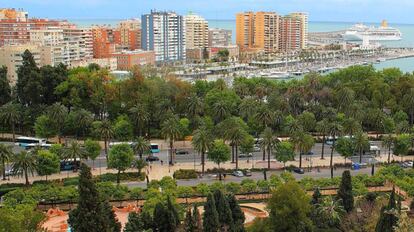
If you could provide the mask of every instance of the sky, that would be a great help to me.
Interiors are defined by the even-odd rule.
[[[171,10],[181,14],[186,14],[192,12],[202,15],[205,19],[234,19],[237,12],[246,11],[273,11],[283,14],[295,11],[304,11],[309,13],[311,21],[357,22],[379,22],[384,19],[394,23],[401,23],[414,24],[414,18],[412,14],[414,7],[414,0],[0,0],[0,8],[23,8],[33,17],[40,17],[54,19],[116,19],[137,18],[153,9],[162,10]]]

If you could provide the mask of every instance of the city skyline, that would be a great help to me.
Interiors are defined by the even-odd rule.
[[[170,1],[164,0],[151,1],[135,0],[126,0],[119,4],[119,2],[111,0],[74,0],[70,1],[66,0],[59,1],[43,0],[34,1],[26,0],[17,0],[11,1],[7,0],[1,7],[18,8],[23,8],[31,13],[30,15],[34,17],[44,17],[56,19],[107,19],[140,18],[141,15],[147,13],[152,9],[163,10],[170,10],[178,13],[184,15],[191,11],[201,15],[205,18],[211,20],[234,20],[237,12],[246,11],[274,11],[280,14],[284,14],[295,11],[301,11],[308,12],[310,16],[310,21],[354,22],[379,22],[383,19],[386,19],[392,23],[414,23],[414,19],[412,19],[410,10],[414,6],[414,2],[406,0],[399,0],[398,3],[385,0],[367,0],[363,1],[351,0],[323,0],[319,1],[311,0],[276,1],[272,0],[214,0],[206,1],[196,0],[189,2],[185,0]]]

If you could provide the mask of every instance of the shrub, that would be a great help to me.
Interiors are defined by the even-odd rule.
[[[120,180],[123,181],[142,181],[146,178],[145,177],[141,172],[141,175],[138,174],[138,172],[125,172],[120,174]],[[113,173],[105,173],[107,174],[103,174],[96,177],[96,181],[99,182],[116,182],[117,180],[117,174]]]
[[[174,172],[173,177],[176,179],[182,179],[186,180],[191,179],[197,179],[198,176],[197,175],[196,171],[192,169],[179,169]]]

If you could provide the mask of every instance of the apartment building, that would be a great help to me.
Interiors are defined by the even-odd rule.
[[[151,13],[142,16],[142,32],[141,46],[143,50],[151,51],[155,51],[156,62],[160,63],[169,62],[182,61],[186,59],[186,45],[184,25],[184,21],[183,16],[179,15],[174,12],[169,12],[151,11]]]
[[[129,20],[125,20],[120,22],[118,27],[115,31],[115,42],[123,46],[129,50],[136,50],[141,48],[141,21],[137,19],[131,19]]]
[[[209,47],[225,46],[229,46],[232,42],[232,32],[233,31],[224,29],[216,28],[211,28],[213,29],[209,29],[208,44]]]
[[[278,14],[271,12],[256,12],[254,19],[255,23],[254,24],[254,47],[262,49],[267,53],[273,53],[279,50],[279,31],[280,17]]]
[[[236,43],[242,50],[244,49],[253,48],[254,44],[254,31],[255,25],[254,27],[255,19],[254,21],[255,15],[253,12],[245,12],[243,13],[238,13],[236,16]]]
[[[135,66],[148,65],[154,65],[155,63],[155,52],[153,51],[133,50],[135,51],[124,51],[112,54],[112,58],[116,58],[117,62],[117,69],[120,70],[131,70],[131,68]]]
[[[107,58],[111,57],[111,54],[115,52],[116,43],[117,44],[121,43],[120,42],[120,37],[116,36],[114,30],[114,29],[104,26],[96,26],[91,29],[92,33],[93,43],[93,57],[96,58]],[[119,41],[116,41],[117,37]]]
[[[207,47],[208,47],[208,39],[209,31],[208,22],[202,17],[198,15],[192,14],[188,14],[190,15],[185,16],[184,21],[185,19],[185,28],[186,48],[188,49],[199,48],[203,49]]]

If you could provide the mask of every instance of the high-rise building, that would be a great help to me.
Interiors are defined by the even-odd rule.
[[[256,12],[254,20],[255,20],[254,25],[254,46],[265,51],[265,52],[270,53],[276,52],[279,48],[279,29],[280,17],[278,14],[271,12]]]
[[[113,29],[105,26],[96,26],[92,28],[93,48],[93,57],[96,58],[107,58],[111,57],[111,54],[115,52],[115,45],[121,41],[116,41],[116,38],[115,33]]]
[[[304,33],[302,24],[302,20],[300,18],[289,15],[288,15],[281,18],[280,33],[279,50],[284,51],[296,50],[303,49],[303,43]]]
[[[16,73],[18,69],[22,64],[23,59],[22,55],[27,49],[31,52],[37,65],[52,65],[49,63],[42,63],[41,56],[41,50],[39,45],[29,44],[22,44],[18,45],[9,45],[0,47],[0,66],[6,66],[8,70],[7,76],[9,81],[11,85],[15,85],[18,77]]]
[[[141,47],[141,21],[137,19],[131,19],[129,20],[121,21],[118,27],[115,31],[115,43],[117,43],[129,49],[129,50],[133,50],[140,49]]]
[[[257,49],[262,50],[267,53],[271,53],[279,51],[297,50],[306,48],[308,37],[308,15],[305,13],[292,13],[286,16],[280,16],[273,12],[246,12],[236,14],[236,43],[242,49],[240,50]]]
[[[9,9],[0,9],[0,46],[7,45],[28,43],[30,40],[30,31],[37,29],[44,29],[50,27],[54,27],[58,26],[63,22],[54,20],[40,19],[31,19],[28,17],[28,13],[21,10]]]
[[[224,46],[228,46],[231,44],[232,40],[232,31],[230,30],[215,28],[211,28],[213,29],[209,29],[209,41],[208,46],[211,47]]]
[[[190,14],[186,16],[185,15],[184,21],[185,19],[185,30],[186,48],[189,49],[198,48],[203,49],[207,47],[208,47],[208,38],[209,32],[208,27],[208,23],[205,19],[200,16],[194,14]]]
[[[298,18],[300,21],[302,34],[301,39],[301,48],[303,49],[307,47],[308,39],[308,14],[303,12],[295,12],[290,14],[291,17]]]
[[[185,38],[184,21],[182,16],[177,14],[174,12],[167,12],[151,11],[151,13],[142,16],[142,40],[141,38],[142,49],[146,50],[150,50],[155,52],[157,62],[167,62],[182,61],[186,59],[186,49]]]
[[[236,16],[236,44],[242,49],[244,49],[253,48],[254,44],[254,16],[255,16],[253,12],[245,12],[243,13],[238,13]]]

